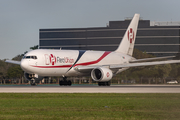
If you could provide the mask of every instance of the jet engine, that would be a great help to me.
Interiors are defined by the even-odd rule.
[[[94,81],[102,82],[106,82],[111,80],[113,76],[113,74],[111,70],[107,68],[101,67],[97,67],[99,68],[94,68],[91,72],[91,76]]]
[[[38,79],[35,75],[36,74],[30,74],[25,72],[24,74],[25,78],[29,81],[35,81],[33,82],[37,83],[43,79],[45,77],[39,76],[38,75]]]

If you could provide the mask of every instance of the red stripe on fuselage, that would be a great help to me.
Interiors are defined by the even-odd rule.
[[[109,54],[112,52],[104,52],[104,54],[97,60],[89,62],[84,63],[80,63],[75,65],[73,67],[81,65],[84,66],[95,64],[99,62]],[[68,68],[72,67],[72,65],[63,65],[61,66],[33,66],[31,67],[45,68]]]
[[[68,68],[72,66],[73,65],[68,65],[56,66],[35,66],[31,65],[32,67],[45,68]]]
[[[93,61],[84,63],[80,63],[75,65],[76,66],[82,65],[82,66],[95,64],[99,62],[104,58],[110,53],[112,52],[106,52],[97,60]]]

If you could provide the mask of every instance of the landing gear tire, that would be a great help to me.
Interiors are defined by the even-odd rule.
[[[72,83],[69,79],[67,82],[67,77],[65,77],[64,76],[63,81],[59,81],[59,85],[62,86],[71,86],[72,84]]]
[[[60,81],[59,84],[60,86],[64,86],[62,85],[67,86],[71,86],[72,84],[73,83],[69,80],[70,81]]]
[[[69,79],[69,81],[67,81],[67,85],[70,86],[72,85],[72,83]]]
[[[98,82],[98,85],[101,86],[110,86],[110,82]]]

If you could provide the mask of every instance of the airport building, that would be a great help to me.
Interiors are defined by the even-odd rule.
[[[109,23],[106,27],[84,28],[74,28],[62,29],[64,28],[56,29],[40,29],[39,32],[39,48],[42,49],[62,49],[85,50],[94,50],[113,51],[117,48],[129,24],[131,20],[132,19],[126,19],[123,21],[109,21]],[[158,57],[161,56],[167,56],[176,55],[180,53],[180,22],[150,22],[150,20],[140,20],[139,23],[136,40],[135,44],[135,48],[136,48],[144,52],[152,54]]]

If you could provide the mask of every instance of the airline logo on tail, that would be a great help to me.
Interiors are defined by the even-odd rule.
[[[130,42],[131,44],[134,40],[134,32],[132,28],[131,27],[129,31],[128,29],[128,33],[127,36],[128,34],[128,39]]]

